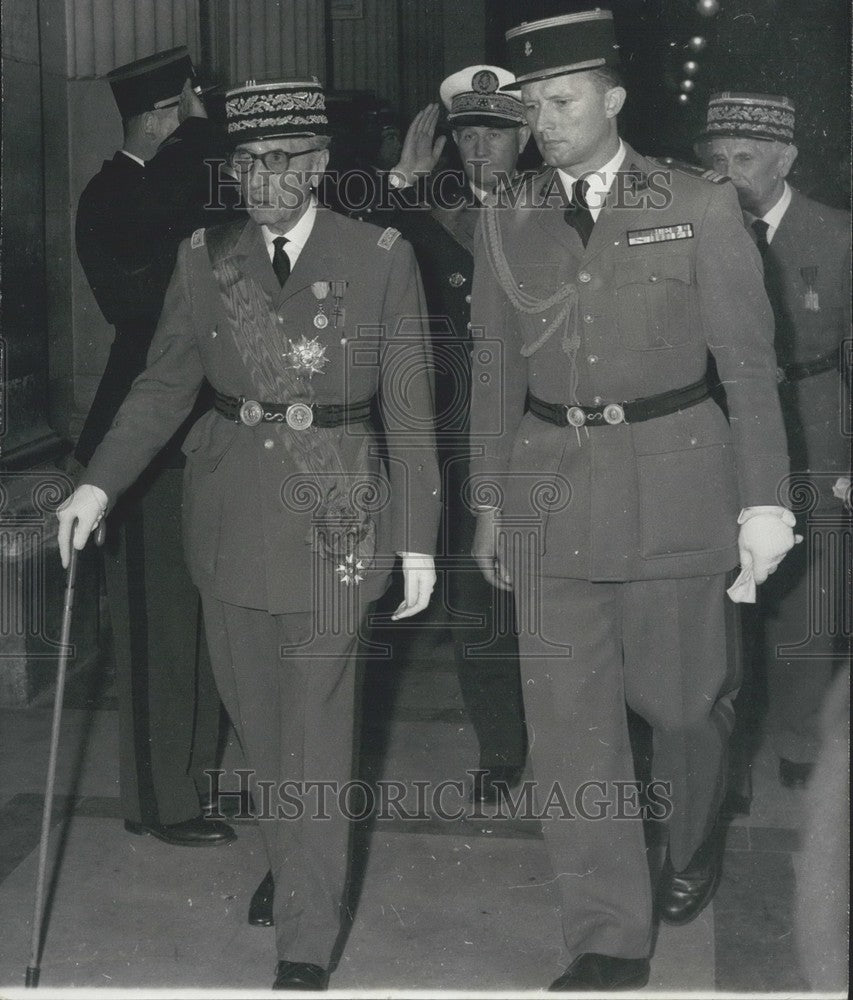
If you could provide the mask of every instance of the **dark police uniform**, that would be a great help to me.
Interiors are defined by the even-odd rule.
[[[212,410],[196,422],[185,441],[184,540],[190,574],[203,595],[206,628],[216,681],[257,782],[333,781],[343,786],[351,774],[355,695],[355,653],[366,606],[385,589],[395,552],[433,552],[440,507],[439,482],[434,450],[429,353],[420,321],[426,311],[414,254],[398,235],[319,209],[310,235],[285,285],[278,286],[260,227],[252,221],[198,232],[182,244],[148,363],[89,466],[86,479],[113,499],[129,486],[188,413],[204,376],[219,394],[218,401],[303,404],[289,414],[253,423],[253,406],[241,417]],[[328,819],[311,820],[316,811],[306,794],[303,811],[283,803],[291,818],[259,824],[275,882],[275,923],[279,958],[327,967],[340,926],[340,906],[347,870],[348,820],[332,799]],[[323,427],[305,422],[307,404],[337,407],[369,401],[377,392],[387,444],[388,468],[380,461],[368,424]],[[358,525],[359,557],[348,561],[328,539],[344,528],[353,505],[368,514]],[[256,783],[254,800],[260,810],[265,799]]]
[[[512,595],[491,587],[470,557],[475,519],[463,492],[470,473],[469,415],[471,388],[471,298],[474,238],[481,206],[468,185],[456,181],[455,186],[441,184],[441,207],[400,208],[394,220],[415,249],[423,280],[429,311],[435,373],[437,447],[442,475],[443,514],[440,548],[445,568],[445,598],[457,665],[457,674],[467,713],[475,729],[480,749],[480,769],[507,768],[520,774],[526,758],[526,738],[519,675]]]
[[[472,464],[481,481],[479,502],[502,508],[518,610],[524,700],[540,809],[557,785],[576,819],[546,818],[542,826],[561,894],[564,935],[571,957],[586,953],[643,959],[651,953],[652,895],[641,821],[628,819],[617,789],[634,778],[625,702],[653,725],[653,777],[670,784],[669,853],[675,871],[683,870],[708,833],[720,802],[722,759],[732,720],[731,700],[739,681],[727,670],[726,576],[738,562],[736,520],[741,507],[773,504],[788,463],[776,389],[771,310],[763,291],[759,256],[745,232],[733,187],[662,168],[626,145],[625,158],[586,246],[564,217],[565,198],[551,169],[527,184],[517,208],[487,213],[475,253],[472,324],[484,332],[473,366],[472,441],[484,451]],[[691,385],[704,378],[710,349],[726,386],[730,422],[712,399],[633,425],[613,410],[591,426],[552,425],[525,409],[528,393],[544,401],[592,407],[646,398]],[[542,208],[548,190],[561,196]]]
[[[178,430],[113,513],[104,556],[116,661],[120,727],[120,787],[124,819],[149,826],[173,825],[200,815],[199,794],[209,788],[205,770],[216,766],[221,709],[200,627],[200,599],[181,558],[181,444],[191,419]],[[105,163],[81,194],[76,219],[76,243],[79,259],[104,317],[116,330],[105,369],[78,441],[75,457],[86,466],[144,364],[175,262],[178,244],[205,218],[207,175],[202,158],[215,151],[219,133],[206,119],[188,118],[172,136],[163,150],[144,167],[120,151]]]
[[[791,505],[806,514],[806,543],[796,548],[761,589],[758,604],[767,674],[769,710],[775,748],[780,757],[798,763],[814,763],[819,747],[819,715],[833,670],[849,655],[850,576],[844,553],[850,551],[850,514],[831,490],[838,476],[850,474],[849,405],[849,368],[843,378],[840,373],[842,344],[850,335],[850,214],[815,202],[792,189],[790,202],[764,254],[765,282],[776,320],[775,344],[779,371],[779,391],[791,460]]]

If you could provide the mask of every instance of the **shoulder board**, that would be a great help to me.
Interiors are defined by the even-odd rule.
[[[392,227],[388,227],[381,234],[377,242],[377,246],[385,250],[390,250],[396,241],[401,235],[400,231]]]
[[[199,228],[192,233],[190,244],[192,249],[198,249],[205,246],[205,228]]]
[[[717,184],[723,184],[728,182],[729,178],[712,170],[704,168],[698,165],[679,160],[669,157],[661,157],[654,160],[663,166],[674,169],[692,176]]]

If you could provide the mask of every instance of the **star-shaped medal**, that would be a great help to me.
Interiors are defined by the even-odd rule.
[[[357,584],[363,581],[364,578],[359,571],[365,568],[361,559],[357,559],[353,554],[346,556],[344,562],[340,564],[336,567],[336,571],[339,575],[340,581],[346,585]]]
[[[298,341],[288,340],[289,350],[284,356],[287,362],[287,367],[307,372],[310,378],[314,374],[324,374],[324,368],[327,363],[326,352],[326,346],[320,344],[317,338],[308,338],[303,334]]]

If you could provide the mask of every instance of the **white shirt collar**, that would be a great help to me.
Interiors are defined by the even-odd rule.
[[[787,181],[783,181],[784,185],[783,192],[779,199],[773,207],[760,218],[768,224],[767,237],[768,243],[772,242],[773,237],[780,224],[785,213],[790,204],[792,195],[792,190]],[[747,220],[750,226],[758,217],[746,212]]]
[[[120,152],[130,159],[144,168],[146,164],[144,160],[132,153],[124,149],[121,149]]]
[[[612,185],[614,177],[621,166],[626,154],[626,150],[623,142],[620,138],[617,152],[609,161],[596,171],[587,174],[584,179],[588,182],[587,200],[593,219],[597,220],[598,215],[605,202],[608,193]],[[558,168],[558,172],[568,194],[577,178],[563,170]]]
[[[261,227],[269,256],[272,262],[274,251],[273,241],[279,235],[285,235],[287,239],[285,246],[285,251],[290,259],[291,267],[295,265],[311,233],[317,214],[317,203],[316,198],[312,193],[307,209],[294,226],[284,234],[273,233],[267,226],[263,225]]]

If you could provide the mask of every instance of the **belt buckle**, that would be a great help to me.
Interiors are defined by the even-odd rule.
[[[287,408],[285,414],[285,421],[290,428],[296,430],[304,430],[311,426],[313,422],[313,412],[311,406],[305,403],[291,403]]]
[[[566,420],[569,425],[575,427],[583,426],[586,422],[586,415],[582,407],[576,406],[566,406]]]
[[[622,405],[615,403],[605,405],[603,412],[603,417],[606,423],[610,425],[617,425],[626,422],[624,409]]]
[[[252,427],[258,425],[263,418],[263,409],[258,401],[241,397],[238,413],[239,421],[248,426]]]

